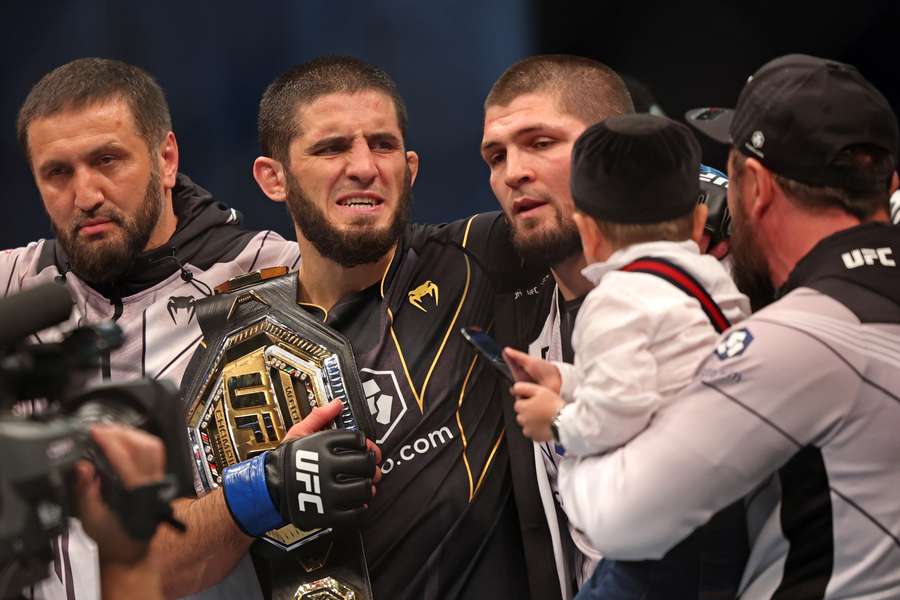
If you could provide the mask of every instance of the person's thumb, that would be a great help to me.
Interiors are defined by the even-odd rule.
[[[323,429],[333,421],[341,412],[343,405],[340,400],[335,400],[324,406],[314,408],[305,418],[291,427],[285,436],[284,441],[307,436]]]
[[[526,381],[534,379],[527,369],[527,365],[531,362],[531,358],[528,354],[507,346],[503,351],[503,357],[510,369],[516,381]]]

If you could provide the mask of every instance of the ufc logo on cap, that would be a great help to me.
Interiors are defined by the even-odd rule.
[[[302,484],[306,491],[298,493],[298,507],[301,512],[307,512],[306,504],[310,504],[314,506],[317,513],[323,514],[323,506],[320,494],[319,468],[318,461],[319,457],[317,452],[298,449],[295,454],[296,480]]]
[[[853,269],[865,265],[873,266],[876,262],[885,267],[892,267],[896,266],[896,262],[891,257],[892,249],[888,247],[874,249],[867,248],[856,249],[842,254],[842,259],[847,269]]]

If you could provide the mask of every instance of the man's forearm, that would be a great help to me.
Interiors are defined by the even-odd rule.
[[[161,580],[158,564],[146,560],[139,563],[130,565],[112,563],[100,565],[101,572],[102,600],[163,600],[164,596],[162,591]]]
[[[166,597],[180,597],[201,591],[217,583],[230,573],[254,540],[237,526],[221,487],[196,500],[178,500],[173,503],[174,516],[188,527],[183,535],[169,527],[162,527],[152,542],[152,552],[157,553],[162,564],[162,585]],[[320,458],[320,467],[330,459],[341,466],[331,478],[335,483],[347,477],[359,479],[365,477],[366,486],[378,481],[380,472],[376,468],[377,450],[371,458],[365,440],[349,432],[329,432],[326,437],[312,435],[337,417],[342,407],[341,401],[336,400],[324,407],[317,407],[305,418],[290,429],[285,437],[286,444],[267,455],[271,457],[302,438],[309,442]],[[232,479],[226,470],[224,485],[227,489],[231,480],[232,489],[256,488],[257,501],[246,502],[246,498],[254,498],[253,493],[245,494],[245,502],[237,506],[235,513],[247,530],[260,532],[270,528],[272,521],[284,522],[274,504],[268,510],[276,512],[277,519],[257,510],[260,506],[259,486],[265,495],[270,494],[268,485],[264,480],[250,481],[250,469],[234,469]],[[336,498],[325,504],[342,507],[335,511],[327,511],[332,523],[352,517],[362,509],[371,496],[348,502],[336,494]],[[357,452],[348,465],[347,448],[355,448]],[[343,436],[340,443],[333,445],[334,436]],[[341,456],[331,456],[335,449],[341,452]],[[323,497],[328,489],[323,482]],[[324,526],[317,522],[309,527]],[[238,464],[247,466],[253,460]]]
[[[153,551],[161,559],[163,588],[166,597],[179,597],[198,592],[211,586],[223,579],[234,567],[247,550],[253,540],[237,527],[228,509],[221,488],[198,499],[175,501],[173,505],[176,518],[186,524],[188,530],[182,534],[169,527],[162,527],[153,542]]]

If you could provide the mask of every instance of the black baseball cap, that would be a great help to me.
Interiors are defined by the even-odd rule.
[[[746,156],[755,158],[774,173],[808,184],[840,187],[844,189],[863,192],[884,190],[891,173],[862,173],[834,167],[832,162],[842,150],[854,145],[871,145],[887,151],[896,160],[900,143],[897,118],[884,96],[851,65],[807,55],[793,54],[777,58],[765,64],[749,78],[740,95],[735,109],[703,108],[688,111],[685,116],[688,123],[715,140],[732,145]]]
[[[627,224],[648,224],[659,223],[687,215],[696,207],[699,191],[700,145],[692,131],[685,125],[665,117],[648,114],[630,114],[610,117],[586,129],[574,143],[572,154],[571,189],[575,205],[581,212],[610,223]]]

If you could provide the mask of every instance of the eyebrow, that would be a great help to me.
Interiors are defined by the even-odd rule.
[[[366,138],[369,143],[380,141],[386,141],[395,143],[400,144],[401,140],[397,135],[391,132],[387,131],[377,132],[366,136]]]
[[[92,149],[83,154],[80,158],[86,157],[90,160],[108,152],[118,152],[116,153],[128,152],[127,148],[120,143],[113,141],[107,141]],[[37,171],[43,173],[54,168],[61,167],[65,167],[69,165],[70,161],[55,159],[50,159],[37,167]]]
[[[537,131],[548,130],[554,130],[559,128],[545,123],[539,123],[515,131],[512,136],[512,139],[533,133]],[[489,141],[482,144],[481,149],[482,153],[489,151],[497,146],[502,144],[498,141]]]
[[[56,168],[62,167],[66,167],[68,163],[64,161],[53,159],[41,163],[36,169],[36,172],[43,174]]]
[[[120,143],[114,141],[110,141],[104,143],[89,151],[86,155],[89,157],[94,158],[108,152],[123,153],[129,153],[128,149]]]
[[[337,144],[347,144],[352,139],[347,136],[330,136],[316,141],[306,148],[306,153],[313,153],[326,147]]]
[[[315,142],[306,149],[306,153],[314,153],[326,147],[337,144],[351,145],[354,136],[344,136],[339,135],[326,137]],[[365,136],[366,142],[371,143],[381,141],[388,141],[400,145],[401,139],[395,134],[389,131],[378,131]]]

